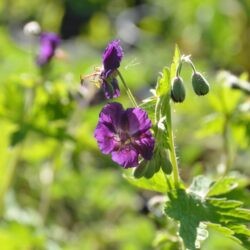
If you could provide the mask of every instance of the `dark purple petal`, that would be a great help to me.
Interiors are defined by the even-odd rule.
[[[135,136],[139,134],[143,133],[151,128],[151,124],[152,125],[150,120],[148,117],[147,112],[140,108],[130,108],[126,110],[126,114],[128,118],[128,131],[131,136]]]
[[[111,153],[112,157],[112,160],[125,168],[136,167],[138,164],[138,153],[134,148],[130,147],[126,147],[124,148],[123,148],[118,151],[114,151]]]
[[[123,55],[123,51],[121,45],[120,47],[120,42],[119,40],[115,40],[108,44],[108,45],[103,54],[103,60],[104,74],[106,78],[116,69],[120,66],[120,63],[122,59]]]
[[[113,132],[109,130],[109,128],[104,125],[105,124],[99,123],[96,128],[95,131],[94,135],[97,141],[98,145],[100,149],[103,154],[108,154],[112,152],[118,145],[117,141],[115,139],[114,141],[114,136],[115,136]]]
[[[111,129],[113,128],[114,133],[117,127],[118,128],[120,121],[121,117],[124,112],[123,108],[121,104],[116,102],[112,102],[114,103],[109,103],[106,105],[105,106],[100,113],[99,118],[99,122],[102,123],[103,123]]]
[[[48,63],[55,53],[55,51],[60,42],[60,40],[59,36],[54,33],[42,33],[40,36],[40,49],[39,54],[37,58],[37,64],[41,66]]]
[[[135,140],[133,144],[134,146],[144,159],[149,160],[152,158],[153,154],[154,147],[155,141],[150,131],[148,131],[145,133],[140,137]]]
[[[106,98],[109,99],[115,98],[119,96],[120,96],[120,90],[118,84],[118,82],[116,78],[112,78],[110,82],[109,82],[105,80],[103,80],[102,87]]]

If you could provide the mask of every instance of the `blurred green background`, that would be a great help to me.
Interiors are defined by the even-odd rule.
[[[107,0],[0,0],[0,130],[2,135],[0,141],[0,250],[24,250],[28,249],[69,250],[106,250],[117,249],[122,250],[153,249],[178,250],[173,222],[163,217],[161,211],[150,208],[148,201],[156,194],[138,189],[130,185],[122,176],[122,169],[111,161],[109,156],[102,155],[99,151],[93,136],[99,113],[105,102],[101,93],[96,94],[95,86],[80,87],[79,76],[93,72],[94,68],[101,65],[101,55],[108,42],[117,38],[121,39],[125,54],[120,70],[139,101],[151,95],[149,89],[154,87],[159,73],[163,67],[170,64],[176,42],[184,54],[191,54],[196,66],[207,78],[211,85],[211,93],[203,98],[199,98],[191,91],[190,82],[191,69],[184,66],[183,75],[187,89],[187,98],[183,104],[174,105],[175,131],[177,149],[182,177],[188,185],[194,175],[205,174],[216,179],[220,174],[226,152],[231,154],[232,162],[232,170],[249,180],[250,106],[249,97],[244,92],[229,89],[227,85],[231,78],[218,76],[218,70],[226,69],[241,77],[241,81],[247,80],[250,72],[250,49],[249,45],[250,31],[250,2],[246,0],[194,0],[184,1],[162,0]],[[41,25],[43,31],[52,31],[61,35],[62,39],[60,56],[53,57],[49,72],[45,73],[35,65],[35,59],[38,49],[38,39],[24,34],[23,27],[26,23],[35,20]],[[230,250],[241,250],[240,246],[216,232],[212,232],[201,248],[207,250],[221,249]],[[239,192],[230,196],[244,200],[246,207],[250,207],[249,190],[244,186]],[[124,94],[117,99],[127,107],[131,105]]]

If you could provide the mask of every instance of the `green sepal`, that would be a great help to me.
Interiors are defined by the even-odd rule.
[[[148,162],[144,160],[140,162],[139,166],[134,169],[133,174],[135,178],[139,178],[143,177],[147,169],[147,166]]]
[[[144,175],[146,178],[151,178],[154,174],[155,173],[157,168],[156,164],[156,160],[154,156],[147,164],[147,167],[145,172]]]
[[[164,150],[161,150],[161,167],[162,171],[168,175],[169,175],[173,172],[172,171],[173,168],[168,156],[168,153],[166,149],[162,149]]]

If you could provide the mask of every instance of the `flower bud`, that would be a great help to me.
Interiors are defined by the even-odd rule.
[[[139,178],[143,177],[147,169],[147,166],[148,162],[144,160],[142,160],[139,165],[140,166],[136,167],[133,173],[133,174],[135,178]]]
[[[153,157],[147,164],[147,168],[145,173],[144,174],[145,177],[147,178],[151,178],[154,174],[156,172],[157,164],[155,158]]]
[[[185,98],[185,90],[182,78],[178,76],[173,79],[173,80],[171,92],[171,97],[174,102],[183,102]]]
[[[194,72],[192,75],[192,84],[194,92],[199,96],[202,95],[206,95],[209,91],[209,84],[205,78],[204,78],[202,74],[198,72]]]
[[[161,168],[164,173],[168,174],[168,175],[172,173],[172,165],[169,159],[168,155],[167,150],[164,150],[164,148],[161,152]]]

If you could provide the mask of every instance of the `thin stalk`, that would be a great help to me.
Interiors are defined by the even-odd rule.
[[[121,80],[124,86],[126,92],[132,103],[135,107],[138,107],[138,105],[132,93],[128,87],[124,79],[119,70],[117,70],[117,73]]]
[[[186,62],[190,64],[192,68],[194,73],[196,73],[196,69],[194,65],[190,59],[186,60]]]
[[[225,117],[224,123],[222,137],[223,135],[223,144],[225,159],[225,164],[224,175],[226,175],[231,168],[233,160],[231,144],[230,139],[230,133],[229,128],[230,130],[230,125],[229,116],[228,118],[226,114]]]
[[[47,220],[48,215],[50,210],[51,202],[51,191],[53,184],[55,180],[55,176],[57,172],[58,169],[62,163],[61,162],[61,158],[62,148],[60,144],[58,144],[51,159],[51,165],[49,165],[49,169],[48,169],[50,176],[46,178],[45,183],[43,179],[43,183],[42,181],[43,187],[41,193],[39,209],[40,214],[42,218],[42,225],[45,225]]]
[[[160,119],[160,114],[161,106],[162,102],[160,98],[157,98],[157,100],[155,108],[155,122],[156,126],[155,137],[158,142],[158,137],[162,136],[161,135],[159,132],[158,123]],[[169,178],[170,177],[166,174],[164,174],[167,186],[168,186],[168,190],[171,190],[172,188]]]
[[[155,123],[157,126],[160,119],[160,114],[161,102],[160,98],[157,98],[156,104],[155,107],[155,118],[154,116],[155,120]],[[158,127],[157,128],[158,130]]]
[[[5,179],[3,183],[2,182],[2,187],[0,191],[0,216],[2,216],[4,209],[4,200],[5,196],[12,184],[12,182],[16,173],[20,159],[22,153],[23,145],[23,144],[19,146],[18,145],[10,160],[10,162],[8,166],[8,171],[5,177]]]
[[[176,76],[179,77],[180,75],[180,74],[182,67],[182,62],[181,60],[177,68],[176,72]]]
[[[173,131],[172,126],[172,122],[171,109],[170,100],[169,98],[165,98],[167,99],[167,103],[164,104],[165,108],[165,112],[167,117],[166,121],[169,137],[169,143],[170,151],[169,149],[170,154],[170,158],[173,168],[173,178],[175,187],[178,188],[179,186],[179,175],[178,164],[175,150],[174,139]]]
[[[223,174],[226,175],[231,168],[231,167],[233,163],[233,155],[232,146],[233,142],[231,141],[230,134],[230,122],[232,114],[231,113],[228,109],[226,98],[227,98],[226,94],[223,90],[220,94],[221,105],[222,105],[224,116],[224,121],[222,135],[223,144],[224,158],[225,156]]]

